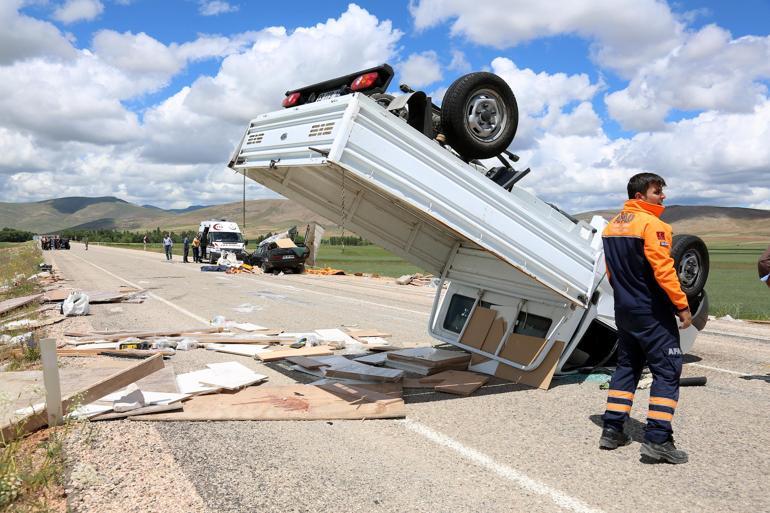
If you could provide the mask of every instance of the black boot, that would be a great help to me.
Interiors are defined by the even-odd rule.
[[[688,456],[686,452],[676,448],[673,437],[669,437],[668,440],[660,444],[654,443],[646,440],[640,447],[640,454],[649,458],[655,461],[664,461],[673,464],[680,464],[688,462]]]
[[[599,445],[600,449],[609,450],[613,450],[621,446],[627,445],[631,443],[631,438],[623,432],[610,428],[604,428],[601,436]]]

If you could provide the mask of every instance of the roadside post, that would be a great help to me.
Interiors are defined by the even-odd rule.
[[[57,356],[56,339],[50,338],[40,340],[41,359],[42,363],[45,390],[46,392],[46,408],[49,427],[63,424],[62,400],[61,395],[59,373],[57,363]]]

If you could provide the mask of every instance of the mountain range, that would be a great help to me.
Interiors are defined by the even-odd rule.
[[[69,228],[114,229],[137,231],[164,230],[179,231],[196,229],[202,219],[227,219],[243,224],[242,202],[237,202],[211,206],[194,205],[184,209],[163,209],[150,205],[141,206],[113,197],[67,197],[28,203],[0,203],[0,226],[41,233],[54,233]],[[730,207],[673,205],[666,208],[661,218],[673,226],[675,233],[697,234],[709,242],[728,242],[732,243],[770,241],[770,210]],[[337,226],[302,206],[289,200],[279,199],[262,199],[246,201],[246,236],[251,237],[297,225],[302,226],[312,221],[319,222],[330,232],[336,232]],[[610,219],[617,211],[603,210],[576,214],[577,219],[590,220],[594,214]]]

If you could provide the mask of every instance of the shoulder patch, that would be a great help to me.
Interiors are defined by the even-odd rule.
[[[656,234],[658,240],[665,241],[665,232],[661,231],[657,231]]]
[[[664,241],[660,241],[660,246],[667,247],[669,246],[668,242]]]

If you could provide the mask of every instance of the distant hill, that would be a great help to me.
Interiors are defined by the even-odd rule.
[[[67,228],[110,229],[149,231],[158,228],[171,231],[195,230],[203,219],[227,219],[244,224],[241,201],[213,206],[191,206],[187,208],[165,210],[150,205],[139,206],[114,197],[66,197],[30,203],[0,203],[0,226],[41,233],[53,233]],[[666,208],[662,218],[673,226],[675,233],[691,233],[701,236],[708,242],[738,243],[755,241],[770,242],[770,211],[735,207],[683,206],[672,205]],[[295,225],[301,227],[312,221],[320,222],[330,234],[338,232],[338,227],[300,205],[283,198],[246,201],[246,238],[252,238],[273,231],[285,229]],[[610,219],[618,210],[603,210],[576,214],[578,218],[588,220],[595,214]]]
[[[29,203],[0,203],[0,227],[8,227],[40,233],[52,233],[69,228],[84,229],[114,229],[138,231],[149,231],[158,228],[171,231],[196,230],[201,220],[209,219],[228,219],[243,224],[242,202],[237,202],[214,206],[193,206],[183,209],[164,210],[153,206],[139,206],[114,197],[87,198],[83,197],[68,197]],[[246,201],[246,235],[253,238],[269,231],[288,228],[295,225],[302,226],[315,220],[334,232],[333,224],[303,207],[288,200],[278,199]]]
[[[698,235],[708,242],[729,242],[736,243],[756,241],[763,241],[770,242],[770,210],[766,210],[736,207],[701,206],[688,206],[672,205],[667,206],[661,218],[672,226],[675,233],[688,233]],[[617,214],[618,210],[603,210],[582,213],[574,216],[589,221],[593,215],[599,215],[608,219]]]

